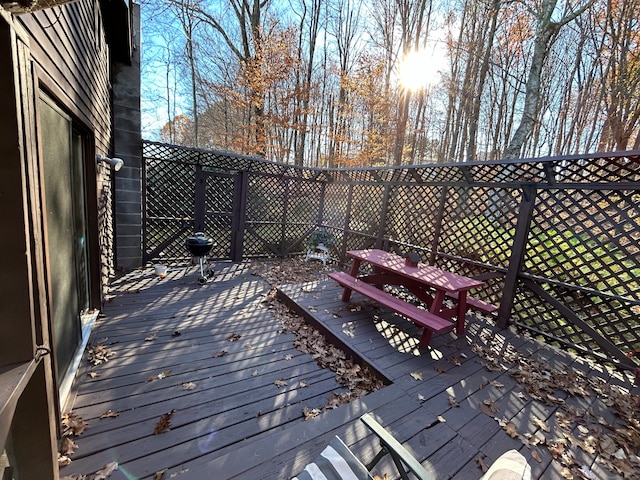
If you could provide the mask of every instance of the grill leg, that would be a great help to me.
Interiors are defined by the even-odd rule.
[[[198,282],[201,286],[202,285],[206,284],[208,279],[204,272],[204,265],[205,261],[204,257],[199,257],[200,275],[201,273],[200,279],[199,277]]]

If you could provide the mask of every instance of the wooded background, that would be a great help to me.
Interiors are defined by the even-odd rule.
[[[640,148],[640,2],[620,0],[199,0],[142,0],[143,128],[147,137],[173,144],[223,150],[298,165],[326,167],[395,165],[556,155]],[[432,69],[420,88],[410,88],[399,82],[398,69],[406,54],[423,49],[440,55],[425,61]]]

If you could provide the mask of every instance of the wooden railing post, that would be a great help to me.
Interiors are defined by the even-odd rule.
[[[526,252],[525,248],[529,235],[531,221],[535,205],[537,194],[536,186],[532,184],[528,184],[522,186],[522,199],[520,204],[515,233],[507,272],[505,277],[505,281],[500,306],[498,312],[497,324],[499,328],[507,328],[516,293],[519,274],[522,268],[522,263]]]
[[[380,222],[378,234],[376,242],[376,248],[383,249],[383,244],[384,236],[386,229],[388,212],[389,202],[392,185],[386,183],[383,195],[382,204],[382,208],[380,216]]]
[[[341,258],[344,262],[346,258],[346,252],[348,248],[347,243],[347,238],[349,229],[349,225],[351,216],[351,209],[352,205],[354,184],[350,183],[348,187],[347,205],[346,210],[343,226],[343,239],[341,251]]]
[[[244,233],[246,225],[246,210],[249,172],[245,171],[238,172],[234,182],[233,203],[234,206],[232,218],[231,239],[231,261],[238,262],[242,261],[243,255],[243,251]]]
[[[438,208],[438,212],[434,224],[434,237],[433,242],[431,246],[431,254],[429,260],[429,265],[435,265],[441,232],[445,208],[447,200],[449,187],[443,185],[440,199],[440,203]]]
[[[206,175],[204,174],[202,166],[198,164],[196,165],[195,182],[194,205],[194,230],[197,232],[205,232],[206,205]]]

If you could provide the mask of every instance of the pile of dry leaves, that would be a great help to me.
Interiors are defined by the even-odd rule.
[[[560,462],[562,477],[568,479],[596,479],[595,474],[578,460],[580,456],[577,449],[581,449],[611,471],[626,478],[640,478],[640,396],[630,394],[627,390],[608,383],[596,376],[588,376],[580,371],[565,369],[561,370],[555,369],[538,360],[524,356],[512,348],[505,351],[494,343],[486,346],[474,345],[474,350],[485,360],[484,367],[491,371],[505,370],[525,388],[521,396],[528,395],[531,399],[557,408],[554,431],[543,421],[538,419],[536,425],[538,430],[535,434],[518,432],[514,425],[506,419],[495,418],[510,436],[521,439],[532,451],[532,457],[538,458],[535,447],[547,448],[555,461]],[[607,418],[593,411],[591,399],[598,399],[612,413]],[[569,397],[576,397],[588,400],[583,402],[569,401]]]
[[[270,285],[275,286],[286,284],[294,284],[314,281],[326,278],[326,273],[332,270],[330,267],[324,267],[320,262],[306,262],[303,256],[283,259],[260,261],[255,261],[251,263],[250,268],[252,274],[265,279]]]
[[[279,301],[276,296],[276,289],[272,288],[265,297],[264,302],[273,313],[283,324],[284,330],[297,335],[294,344],[298,350],[311,355],[322,368],[328,369],[336,373],[336,380],[349,391],[345,393],[332,393],[323,410],[332,409],[348,403],[368,393],[382,388],[384,384],[368,367],[357,364],[342,351],[330,343],[326,339],[319,331],[308,324]],[[303,258],[288,259],[269,262],[254,262],[251,267],[253,274],[262,277],[273,286],[288,283],[303,283],[317,280],[325,276],[327,270],[315,262],[306,263]],[[320,414],[322,410],[315,408],[311,409],[304,407],[303,414],[307,420]]]

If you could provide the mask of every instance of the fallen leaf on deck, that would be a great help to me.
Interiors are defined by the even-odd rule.
[[[148,341],[153,341],[157,339],[157,334],[154,333],[146,337],[145,338],[144,340],[150,342]]]
[[[68,456],[64,455],[63,455],[58,452],[58,456],[57,460],[59,468],[60,467],[64,467],[69,465],[72,461]]]
[[[73,454],[78,447],[78,445],[69,437],[67,436],[63,438],[61,446],[59,452],[60,455],[64,456],[68,456],[73,455]]]
[[[447,358],[447,362],[452,365],[455,366],[460,366],[461,364],[461,363],[460,359],[456,356],[452,356],[452,357]]]
[[[94,365],[99,365],[109,360],[116,353],[104,345],[98,345],[94,346],[88,346],[88,361]]]
[[[565,448],[564,445],[560,444],[554,444],[552,445],[548,445],[548,449],[551,454],[554,458],[558,458],[562,456],[564,453]]]
[[[100,416],[101,419],[108,418],[114,418],[119,416],[119,413],[116,411],[108,410]]]
[[[177,410],[173,409],[167,413],[162,415],[155,426],[153,432],[154,435],[160,434],[170,430],[172,416]]]
[[[232,342],[239,340],[241,337],[241,335],[236,333],[232,333],[227,336],[227,341]]]
[[[518,433],[517,429],[513,423],[509,422],[507,422],[507,423],[503,425],[503,428],[507,434],[513,438],[517,438],[519,435],[519,431]]]
[[[164,475],[167,470],[168,469],[165,469],[155,472],[153,479],[156,480],[162,480],[164,477]]]
[[[574,478],[574,476],[570,469],[566,467],[563,467],[561,470],[560,474],[562,477],[563,478],[569,480],[573,480]]]
[[[317,307],[315,306],[308,306],[309,313],[310,312],[317,312]]]
[[[355,326],[352,322],[349,322],[342,324],[342,332],[346,335],[352,338],[355,338]]]
[[[104,468],[96,472],[95,475],[92,480],[104,480],[108,478],[114,471],[118,469],[118,463],[116,462],[112,462],[108,464],[104,466]]]
[[[64,436],[72,435],[73,436],[77,436],[81,435],[88,425],[88,422],[84,421],[82,418],[72,413],[67,413],[63,415],[62,420],[63,431],[62,434]]]
[[[257,370],[251,373],[253,374],[250,374],[254,377],[258,376],[259,374],[259,373]]]
[[[443,417],[439,415],[438,414],[437,419],[440,423],[446,423],[446,419]]]
[[[534,417],[532,421],[534,425],[535,425],[547,433],[550,432],[550,427],[544,421],[539,419],[536,417]]]
[[[211,356],[214,358],[218,358],[224,356],[228,354],[228,352],[224,350],[216,352]]]
[[[486,473],[488,471],[489,467],[486,463],[482,457],[479,456],[475,459],[478,466],[482,471],[484,473]]]
[[[192,390],[196,388],[196,384],[193,382],[186,382],[181,385],[181,388],[184,390]]]
[[[449,370],[448,369],[443,367],[444,366],[437,365],[433,368],[440,373],[445,373]]]
[[[487,415],[493,418],[499,412],[499,408],[496,403],[490,400],[486,399],[480,404],[480,410]]]
[[[303,413],[305,420],[308,420],[313,418],[317,416],[321,413],[320,409],[316,408],[310,409],[308,407],[304,407],[303,409]]]
[[[92,377],[90,378],[95,378],[99,376],[99,373],[91,371],[92,372],[88,372],[88,376]]]
[[[542,433],[538,432],[535,433],[535,434],[531,436],[530,443],[533,445],[542,445],[546,444],[546,438]]]
[[[505,385],[501,383],[496,380],[491,380],[490,383],[490,385],[495,387],[498,388],[503,388],[504,386]]]
[[[536,450],[532,450],[531,455],[538,463],[541,463],[542,461],[542,459],[540,455]]]
[[[410,375],[413,378],[417,381],[423,381],[423,377],[421,373],[419,372],[411,372]]]
[[[299,388],[304,388],[308,387],[308,383],[304,380],[299,382]]]
[[[288,354],[286,355],[285,355],[284,359],[288,361],[293,359],[293,355],[289,354]]]
[[[69,476],[60,477],[60,480],[89,480],[88,476],[86,475],[78,474],[74,474]]]
[[[448,403],[453,407],[458,407],[460,406],[455,397],[451,396],[449,396],[448,399]]]
[[[420,394],[418,394],[418,399],[421,403],[422,402],[426,401],[426,397],[424,395]]]
[[[280,378],[275,381],[274,384],[279,388],[283,387],[287,385],[287,381],[284,379]]]
[[[600,443],[600,447],[601,451],[610,455],[613,455],[614,453],[617,449],[615,442],[610,436],[606,435],[601,438]]]
[[[163,371],[157,375],[157,379],[163,379],[171,375],[171,370],[166,370],[164,371]]]

